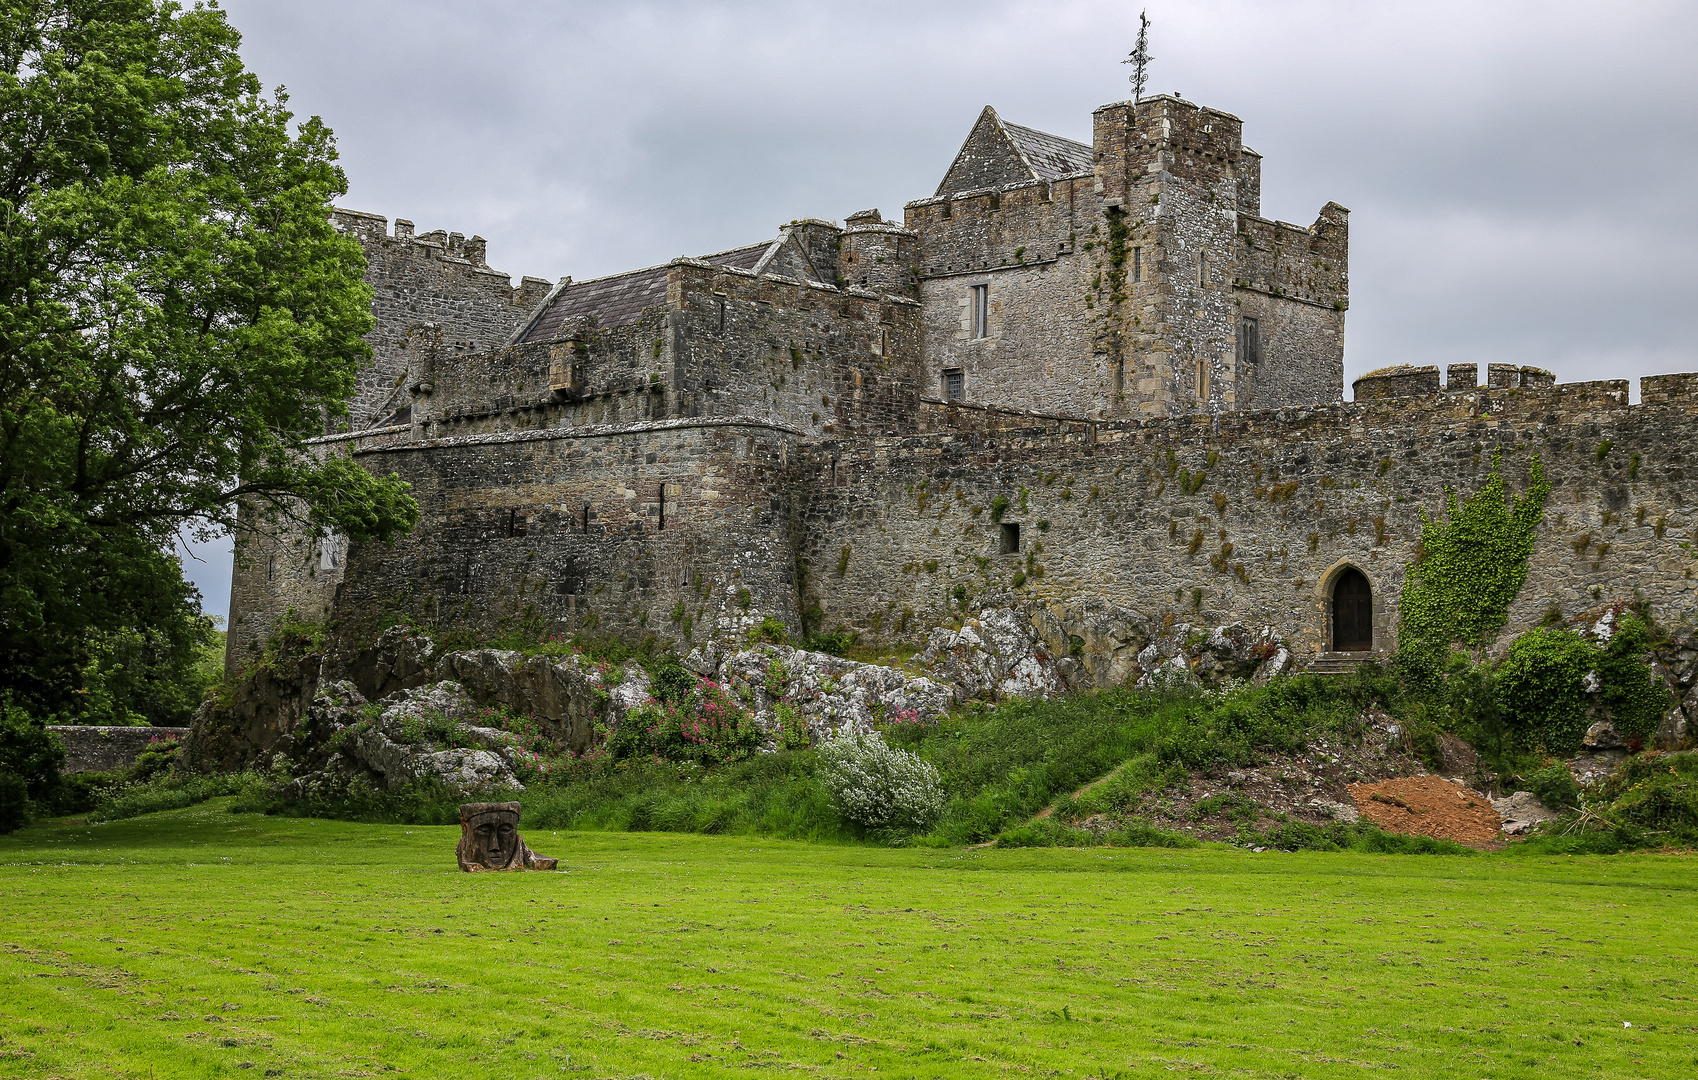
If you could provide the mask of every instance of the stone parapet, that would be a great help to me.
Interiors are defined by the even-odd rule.
[[[106,772],[129,767],[138,755],[157,742],[184,738],[191,729],[183,727],[50,725],[48,729],[60,738],[68,754],[62,771],[67,773]]]

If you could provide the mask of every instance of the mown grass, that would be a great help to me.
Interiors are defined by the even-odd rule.
[[[375,825],[230,814],[221,801],[101,826],[56,822],[0,839],[0,887],[8,917],[0,937],[0,1077],[447,1076],[469,1078],[724,1076],[768,1068],[828,1077],[1166,1076],[1175,1071],[1253,1076],[1354,1077],[1382,1069],[1419,1077],[1684,1077],[1696,1067],[1690,975],[1696,949],[1693,860],[1682,856],[1420,859],[1351,854],[1254,854],[1233,850],[901,850],[722,837],[526,829],[532,847],[563,859],[561,873],[465,876],[454,869],[455,828]]]

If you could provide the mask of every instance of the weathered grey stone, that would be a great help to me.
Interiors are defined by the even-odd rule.
[[[950,703],[950,689],[931,679],[913,676],[895,669],[782,646],[767,645],[724,657],[716,671],[716,678],[749,704],[757,721],[771,734],[777,731],[776,709],[781,702],[797,712],[815,741],[841,734],[862,734],[872,731],[878,722],[936,722]]]
[[[1548,808],[1531,792],[1519,791],[1505,797],[1489,799],[1503,823],[1502,831],[1509,835],[1523,833],[1539,822],[1557,820],[1563,816],[1561,812]]]
[[[47,729],[59,737],[66,750],[66,759],[62,771],[66,773],[105,772],[130,767],[139,754],[162,741],[179,740],[188,735],[190,728],[111,726],[49,725]]]
[[[1028,617],[1005,607],[982,610],[977,618],[966,619],[958,631],[943,626],[932,631],[919,662],[939,675],[941,681],[950,686],[959,700],[1034,697],[1050,697],[1062,691],[1065,683],[1056,671],[1055,659],[1041,644]]]

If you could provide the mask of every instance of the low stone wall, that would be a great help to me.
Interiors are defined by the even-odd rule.
[[[67,751],[67,756],[63,771],[67,773],[102,772],[128,767],[153,741],[185,737],[190,729],[177,727],[52,725],[49,729],[60,737]]]

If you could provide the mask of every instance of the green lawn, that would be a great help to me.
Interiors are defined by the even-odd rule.
[[[1358,1077],[1377,1069],[1408,1077],[1683,1077],[1698,1075],[1695,862],[1686,856],[1452,857],[1142,849],[896,850],[687,835],[528,831],[533,849],[562,859],[563,872],[503,876],[458,874],[452,850],[458,830],[230,815],[218,803],[98,826],[46,825],[0,839],[0,1077],[413,1076],[479,1078],[749,1075],[750,1068],[832,1076],[953,1077],[1024,1075]]]

